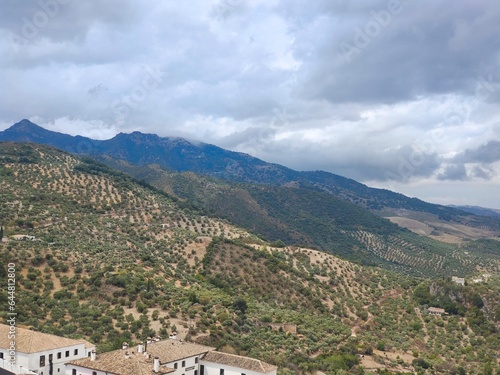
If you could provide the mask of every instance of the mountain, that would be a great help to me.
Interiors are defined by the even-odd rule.
[[[168,171],[182,172],[187,171],[238,182],[279,185],[294,183],[299,184],[301,188],[326,191],[340,198],[377,212],[382,212],[388,216],[410,216],[414,212],[423,212],[433,214],[437,219],[450,220],[467,225],[500,230],[500,222],[477,218],[469,213],[455,208],[432,204],[383,189],[371,188],[354,180],[323,171],[299,172],[276,164],[268,163],[246,154],[225,150],[219,147],[199,142],[191,142],[181,138],[165,137],[137,132],[129,134],[120,133],[111,139],[99,141],[79,136],[74,137],[46,130],[27,120],[22,120],[0,134],[0,141],[27,141],[51,145],[72,153],[92,155],[104,155],[133,164],[143,166],[155,164]]]
[[[381,372],[387,374],[405,373],[438,374],[484,373],[500,370],[497,355],[500,349],[500,281],[497,268],[487,277],[476,271],[462,287],[448,278],[424,279],[353,263],[314,249],[270,243],[223,219],[192,209],[193,203],[172,196],[86,157],[81,158],[46,145],[4,142],[0,147],[0,225],[4,229],[0,249],[0,280],[7,280],[7,265],[14,264],[16,273],[16,325],[73,338],[83,337],[97,344],[98,352],[121,348],[123,340],[134,345],[150,336],[177,333],[179,339],[207,344],[226,352],[256,357],[279,366],[282,375],[323,373],[364,374]],[[426,306],[442,307],[450,316],[436,317],[426,314]],[[186,172],[182,175],[189,183],[205,177]],[[469,248],[468,252],[477,252],[487,265],[493,263],[486,253]],[[8,304],[7,290],[0,290],[0,302]],[[6,321],[10,316],[6,309],[0,312],[0,320]],[[345,222],[342,230],[350,231],[350,223]],[[365,237],[374,241],[376,236],[365,233]],[[483,281],[474,283],[475,277],[483,277]],[[280,194],[283,200],[282,205],[290,198]],[[226,182],[229,190],[237,188]],[[224,181],[209,178],[216,184]]]
[[[109,140],[99,141],[50,132],[24,119],[0,134],[0,140],[16,140],[50,144],[76,154],[87,155],[147,182],[181,200],[188,206],[225,219],[270,241],[281,241],[289,245],[302,245],[327,251],[364,264],[376,264],[405,273],[418,275],[457,274],[471,274],[489,258],[494,268],[500,254],[497,241],[487,240],[500,234],[500,220],[471,214],[453,208],[431,204],[386,190],[370,188],[353,180],[325,172],[298,172],[279,165],[268,163],[245,154],[228,151],[212,145],[175,138],[162,138],[155,135],[136,132],[129,134],[121,133]],[[400,227],[381,217],[388,217]],[[467,251],[472,246],[478,250],[474,252]],[[442,240],[449,243],[439,243],[432,239]],[[477,241],[463,243],[464,239]],[[405,227],[416,233],[401,229]],[[426,234],[430,239],[417,234]]]
[[[476,215],[487,216],[495,217],[500,218],[500,210],[496,209],[487,208],[476,206],[471,206],[467,205],[463,206],[458,206],[452,205],[451,207],[459,209],[466,212],[469,212]]]

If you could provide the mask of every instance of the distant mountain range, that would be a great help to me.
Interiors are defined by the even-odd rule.
[[[288,244],[299,244],[326,250],[354,260],[371,263],[390,263],[409,271],[413,260],[400,261],[391,257],[391,246],[410,253],[436,246],[420,239],[412,233],[403,231],[384,217],[413,232],[447,242],[459,242],[465,239],[493,238],[500,234],[500,218],[491,216],[482,216],[456,208],[432,204],[383,189],[371,188],[354,180],[323,171],[300,172],[241,153],[226,150],[210,144],[135,132],[128,134],[121,133],[108,140],[96,140],[49,131],[27,120],[22,120],[0,134],[0,141],[32,142],[50,145],[74,154],[90,157],[129,174],[162,190],[182,201],[184,205],[224,218],[271,241],[281,240]],[[394,244],[394,237],[405,238],[398,246]]]
[[[94,140],[89,138],[64,134],[47,130],[25,119],[0,133],[0,141],[33,142],[55,146],[71,153],[93,156],[103,155],[132,164],[143,166],[155,164],[168,171],[175,172],[191,172],[237,182],[278,185],[293,183],[307,189],[324,191],[363,207],[375,210],[382,210],[387,208],[429,212],[448,220],[465,214],[457,209],[425,202],[416,198],[410,198],[398,193],[383,189],[371,188],[354,180],[323,171],[299,172],[280,165],[266,162],[247,154],[230,151],[203,142],[191,142],[181,138],[171,137],[160,137],[154,134],[147,134],[136,132],[129,134],[121,133],[108,140]]]
[[[476,206],[465,205],[465,206],[450,205],[450,207],[452,207],[460,210],[478,215],[496,217],[500,218],[500,210],[495,209]]]

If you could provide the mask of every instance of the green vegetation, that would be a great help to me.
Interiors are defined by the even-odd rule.
[[[191,202],[183,202],[89,159],[80,160],[47,146],[2,144],[0,155],[5,172],[0,180],[0,222],[4,229],[4,240],[0,245],[0,276],[5,275],[5,264],[16,263],[18,323],[34,329],[70,337],[85,337],[97,344],[100,351],[120,348],[123,341],[135,342],[156,334],[164,336],[177,331],[180,337],[211,345],[228,352],[257,357],[279,366],[281,374],[310,374],[320,371],[330,374],[364,374],[377,373],[366,369],[370,363],[380,364],[385,374],[418,371],[423,374],[480,374],[484,371],[499,371],[498,355],[500,278],[496,273],[486,282],[457,287],[447,279],[425,279],[353,263],[314,249],[286,245],[283,238],[270,243],[222,219],[193,210]],[[349,231],[351,217],[335,226],[348,232],[342,239],[356,238],[360,251],[368,240],[367,229],[381,225],[372,236],[404,249],[409,256],[418,252],[410,246],[413,234],[395,235],[393,224],[382,224],[367,214],[355,231]],[[425,305],[446,307],[453,314],[443,317],[425,315]],[[259,193],[269,213],[278,207],[271,202],[274,195],[265,190]],[[315,196],[303,200],[304,212],[297,216],[301,225],[308,225],[306,203]],[[281,204],[300,199],[291,187]],[[324,215],[330,215],[337,206],[323,205]],[[16,235],[31,235],[35,239],[14,239]],[[478,254],[466,258],[472,265]],[[30,162],[20,161],[20,151]],[[443,247],[440,254],[444,257],[449,248]],[[6,295],[1,292],[0,302],[6,302]],[[490,246],[492,257],[496,254],[495,247]]]

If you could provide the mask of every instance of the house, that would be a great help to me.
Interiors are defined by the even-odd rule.
[[[167,374],[178,375],[261,375],[276,375],[277,367],[256,359],[217,352],[213,348],[197,344],[185,342],[174,339],[168,339],[160,341],[151,341],[145,345],[141,343],[135,348],[129,348],[125,342],[122,349],[100,354],[92,353],[90,357],[69,361],[66,368],[66,375],[104,375],[108,374],[119,375]]]
[[[29,371],[42,375],[61,375],[65,374],[65,363],[69,360],[85,357],[90,355],[91,351],[96,349],[94,345],[84,340],[69,339],[49,334],[34,331],[19,327],[13,327],[9,325],[0,324],[0,368],[14,373],[27,374],[31,372],[21,372],[18,370]]]
[[[201,358],[200,367],[201,368],[200,375],[258,375],[263,374],[276,375],[277,367],[266,363],[256,359],[214,351],[210,351]]]
[[[441,308],[431,307],[430,306],[427,310],[427,313],[430,315],[437,316],[441,316],[445,314],[446,314],[445,310]]]
[[[459,285],[460,285],[464,286],[465,284],[465,280],[464,278],[460,278],[455,276],[452,276],[452,281]]]

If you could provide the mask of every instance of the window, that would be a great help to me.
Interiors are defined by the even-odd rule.
[[[69,357],[70,353],[70,352],[68,349],[65,353],[65,357]]]
[[[74,354],[75,356],[78,355],[78,349],[74,349]]]
[[[3,359],[4,358],[4,354],[2,351],[0,354],[0,359]]]
[[[182,361],[182,367],[185,367],[185,361]]]
[[[76,369],[73,369],[72,371],[72,375],[77,375],[77,373]]]
[[[175,363],[174,365],[174,369],[177,369],[178,367],[178,363]]]
[[[220,369],[220,375],[224,375],[224,369]]]
[[[195,357],[195,363],[198,363],[198,357]]]
[[[40,356],[39,365],[39,367],[44,367],[45,365],[45,355],[41,355],[43,356]]]
[[[200,365],[200,375],[204,375],[204,365]]]
[[[52,363],[53,359],[53,354],[49,354],[48,361],[49,359],[49,363]]]
[[[93,370],[92,375],[97,375],[97,373],[98,372],[94,371]]]
[[[198,370],[195,370],[194,373],[194,375],[198,375]]]
[[[58,351],[57,355],[57,359],[61,359],[61,355],[62,356],[60,351],[59,353]]]

